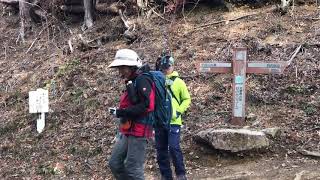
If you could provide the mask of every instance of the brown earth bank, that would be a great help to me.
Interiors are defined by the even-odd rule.
[[[106,113],[106,109],[117,105],[120,91],[124,88],[116,72],[106,68],[119,48],[131,48],[137,51],[143,59],[153,65],[158,56],[166,46],[173,51],[177,64],[176,68],[189,87],[192,98],[192,104],[185,118],[185,124],[182,139],[182,145],[189,179],[320,179],[320,166],[318,158],[301,155],[300,150],[320,151],[320,112],[320,61],[319,43],[320,35],[320,17],[318,5],[312,2],[294,6],[287,14],[283,15],[275,9],[273,4],[254,9],[245,5],[234,8],[232,12],[226,12],[223,8],[200,4],[183,12],[179,15],[158,15],[130,17],[140,23],[137,39],[129,44],[122,35],[124,28],[119,17],[105,15],[97,17],[95,27],[85,32],[81,31],[80,24],[68,24],[51,17],[44,25],[33,25],[24,45],[17,40],[19,32],[19,17],[3,12],[0,19],[0,39],[1,43],[0,72],[0,172],[2,179],[112,179],[107,163],[111,151],[116,130],[116,121]],[[219,151],[195,142],[192,137],[198,132],[210,128],[231,127],[228,123],[231,113],[231,74],[198,74],[196,67],[198,62],[211,60],[218,61],[231,61],[233,47],[248,47],[248,61],[287,61],[299,44],[303,47],[283,75],[247,75],[247,113],[246,126],[258,129],[273,127],[281,127],[281,135],[273,140],[272,146],[266,150],[235,153]],[[46,114],[46,125],[44,133],[38,134],[35,128],[36,115],[28,113],[28,91],[46,87],[50,92],[50,112]],[[146,179],[160,179],[155,159],[155,152],[150,141],[146,163]],[[83,38],[89,41],[102,37],[103,41],[98,45],[89,46],[83,43]],[[68,40],[74,49],[71,54]]]

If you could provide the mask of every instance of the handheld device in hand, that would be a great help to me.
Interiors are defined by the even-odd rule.
[[[108,110],[111,115],[116,115],[116,108],[109,108]]]

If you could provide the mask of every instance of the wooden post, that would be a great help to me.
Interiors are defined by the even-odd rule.
[[[235,48],[233,54],[233,106],[233,116],[230,123],[232,124],[239,125],[243,125],[245,116],[245,90],[246,72],[247,52],[246,48]]]

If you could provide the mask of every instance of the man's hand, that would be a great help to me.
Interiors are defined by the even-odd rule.
[[[117,108],[113,107],[114,108],[109,108],[108,110],[110,114],[111,115],[112,115],[116,116]]]

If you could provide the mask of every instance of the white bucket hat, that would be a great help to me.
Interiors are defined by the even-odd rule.
[[[116,52],[116,53],[114,61],[108,66],[108,68],[112,68],[122,66],[133,66],[140,67],[142,66],[142,62],[141,62],[139,57],[137,53],[134,51],[130,49],[121,49]]]

